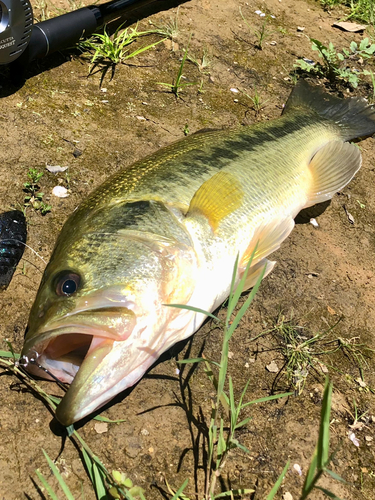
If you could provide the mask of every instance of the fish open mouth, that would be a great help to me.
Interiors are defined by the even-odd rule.
[[[113,340],[106,338],[84,333],[68,333],[55,336],[45,343],[34,346],[24,357],[25,363],[29,372],[36,376],[53,380],[57,379],[61,382],[71,384],[85,360],[89,358],[96,359],[94,351],[104,344],[113,344]]]
[[[73,380],[90,349],[94,336],[85,334],[66,334],[55,337],[48,343],[47,347],[37,361],[41,366],[47,370],[46,374],[50,373],[64,383],[72,383]]]

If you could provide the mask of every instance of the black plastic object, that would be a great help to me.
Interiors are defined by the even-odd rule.
[[[23,254],[27,237],[26,221],[22,211],[14,210],[0,214],[0,290],[6,289],[10,283],[17,265]]]
[[[31,5],[29,0],[0,0],[0,64],[7,64],[13,61],[19,57],[27,47],[29,43],[32,31],[33,23],[33,14]]]
[[[87,38],[92,34],[101,26],[110,21],[119,17],[123,14],[146,4],[152,3],[159,0],[116,0],[100,5],[94,5],[82,8],[72,12],[35,24],[33,27],[30,40],[27,48],[21,56],[12,63],[12,69],[13,79],[22,78],[24,71],[33,60],[44,57],[51,53],[74,46],[81,38]]]

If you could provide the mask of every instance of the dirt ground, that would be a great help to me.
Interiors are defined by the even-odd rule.
[[[17,88],[11,85],[8,68],[0,67],[0,115],[1,137],[0,160],[0,212],[24,206],[23,185],[30,167],[45,172],[39,184],[53,210],[44,216],[28,207],[26,211],[28,226],[28,244],[35,252],[27,249],[8,289],[0,293],[0,349],[7,349],[2,339],[11,341],[17,353],[21,350],[28,316],[44,268],[63,223],[78,204],[111,173],[184,136],[204,128],[221,128],[278,118],[293,85],[289,75],[298,57],[318,58],[311,48],[310,36],[326,44],[331,41],[339,48],[348,47],[351,40],[360,41],[365,35],[346,33],[331,26],[345,14],[340,10],[325,12],[318,2],[298,0],[236,1],[190,0],[180,4],[178,12],[178,33],[173,41],[168,40],[117,68],[112,81],[108,72],[100,88],[100,72],[88,78],[89,62],[70,50],[30,66],[25,83]],[[272,333],[251,342],[251,338],[279,323],[282,316],[304,327],[303,334],[308,338],[335,325],[323,350],[348,342],[375,348],[374,272],[375,228],[375,145],[371,138],[362,142],[363,166],[350,185],[316,213],[300,216],[293,232],[273,257],[278,263],[272,274],[264,280],[254,303],[234,335],[229,366],[238,395],[249,378],[248,399],[254,399],[290,389],[284,366],[281,337]],[[180,352],[177,348],[159,364],[126,396],[120,398],[103,413],[110,419],[126,419],[120,424],[109,424],[103,433],[98,433],[93,419],[80,428],[80,433],[109,470],[123,470],[145,491],[146,499],[161,499],[166,480],[176,488],[188,477],[190,498],[198,487],[202,498],[202,452],[195,462],[186,407],[191,405],[196,436],[208,421],[213,390],[202,369],[185,367],[178,376],[176,358],[197,356],[203,347],[206,357],[219,361],[221,331],[208,321]],[[288,460],[292,462],[277,498],[288,492],[297,500],[317,438],[325,373],[317,363],[310,371],[300,396],[252,406],[243,413],[253,418],[237,437],[251,454],[235,451],[228,460],[221,476],[221,488],[253,487],[256,491],[249,499],[264,499]],[[334,382],[331,451],[338,449],[331,468],[348,482],[343,485],[326,476],[320,483],[345,500],[375,499],[375,409],[374,405],[375,373],[371,352],[362,350],[363,381],[356,356],[340,349],[334,354],[320,357]],[[0,370],[0,500],[46,499],[47,495],[37,486],[36,467],[57,487],[41,452],[44,448],[53,459],[58,456],[63,441],[51,424],[52,416],[44,404],[13,375]],[[94,494],[76,448],[67,440],[57,463],[76,499],[95,499]],[[206,50],[211,64],[203,71],[189,61],[185,64],[183,82],[198,83],[184,88],[179,99],[156,82],[171,82],[177,74],[181,57],[191,35],[189,53],[199,59]],[[138,11],[139,28],[150,29],[151,25],[164,25],[176,19],[178,3],[165,1]],[[254,31],[260,30],[264,21],[255,10],[269,14],[263,50],[256,49]],[[56,198],[50,193],[58,183],[70,189],[68,198]],[[48,173],[46,165],[68,166],[68,175]],[[257,113],[249,96],[259,94],[265,107]],[[44,9],[55,14],[67,5],[56,0]],[[265,368],[273,360],[282,372],[274,374]],[[361,84],[355,94],[368,96],[370,87]],[[50,393],[59,393],[52,383],[41,383]],[[362,418],[354,429],[355,407]],[[318,220],[319,228],[308,223],[312,214]],[[190,390],[181,391],[181,380],[187,380]],[[42,4],[35,4],[35,14],[40,17]],[[349,432],[354,432],[359,446],[349,439]],[[312,493],[310,499],[324,498],[320,492]],[[339,88],[345,95],[354,94],[343,87]],[[355,221],[350,223],[344,205]],[[241,19],[239,8],[252,29]]]

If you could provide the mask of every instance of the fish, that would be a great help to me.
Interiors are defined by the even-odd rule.
[[[190,307],[212,312],[228,297],[234,266],[237,261],[235,284],[242,278],[252,257],[244,288],[252,288],[263,272],[266,277],[276,264],[267,257],[277,250],[293,229],[295,217],[302,209],[330,199],[347,185],[362,165],[359,147],[347,141],[372,135],[375,131],[375,110],[362,98],[341,99],[301,80],[292,91],[280,118],[266,122],[234,129],[210,130],[192,135],[168,146],[116,173],[90,194],[64,224],[44,274],[31,311],[21,359],[31,374],[70,384],[56,411],[56,418],[66,427],[98,410],[118,394],[136,383],[164,352],[176,343],[191,336],[201,326],[207,315]],[[169,307],[176,304],[188,306],[184,308]]]
[[[24,214],[18,210],[12,210],[0,214],[0,290],[4,290],[9,286],[16,268],[23,255],[27,238],[27,228]]]

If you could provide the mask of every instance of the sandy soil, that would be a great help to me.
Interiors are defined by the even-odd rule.
[[[331,26],[344,12],[324,12],[318,2],[297,0],[235,1],[191,0],[181,4],[178,13],[179,31],[173,43],[169,40],[118,68],[112,81],[107,74],[100,89],[100,72],[88,78],[89,62],[68,51],[32,65],[25,83],[17,89],[9,83],[9,69],[0,66],[0,119],[2,146],[0,150],[0,212],[23,206],[23,185],[30,167],[45,172],[39,186],[53,209],[46,216],[27,208],[28,243],[35,252],[27,249],[8,289],[0,294],[0,341],[7,338],[20,352],[30,307],[34,299],[42,273],[62,224],[75,207],[112,172],[184,136],[186,125],[191,133],[206,127],[216,128],[277,118],[293,85],[289,76],[297,57],[316,58],[308,37],[347,48],[351,40],[361,41],[363,34],[344,33]],[[282,315],[301,327],[305,337],[327,330],[341,320],[329,334],[331,341],[339,338],[375,349],[374,273],[375,147],[371,138],[361,143],[364,167],[346,189],[314,214],[320,227],[309,224],[311,213],[300,217],[292,234],[273,257],[278,263],[273,273],[264,280],[254,303],[235,334],[229,368],[238,395],[249,378],[248,398],[254,399],[289,389],[280,337],[275,333],[250,341],[259,333],[273,327]],[[126,419],[122,424],[109,424],[105,432],[99,434],[92,419],[79,432],[110,470],[124,470],[143,489],[148,499],[162,498],[159,488],[165,489],[165,478],[176,487],[189,477],[188,494],[199,488],[202,497],[202,452],[195,462],[188,422],[190,416],[183,402],[192,407],[190,421],[196,436],[208,421],[213,390],[201,367],[191,371],[186,367],[177,375],[176,359],[185,355],[186,348],[194,358],[203,348],[206,356],[219,361],[221,331],[208,322],[181,352],[176,348],[125,397],[121,397],[103,413],[111,419]],[[287,491],[297,500],[317,438],[324,374],[317,364],[310,372],[301,396],[249,407],[244,414],[253,418],[237,436],[251,453],[233,452],[221,476],[222,488],[254,487],[253,500],[264,499],[289,458],[292,464],[277,498]],[[55,484],[41,451],[43,447],[54,459],[65,446],[57,462],[76,498],[95,498],[78,452],[69,440],[63,443],[44,404],[14,376],[4,370],[0,372],[0,498],[6,500],[47,498],[36,486],[36,467]],[[363,383],[355,356],[339,351],[321,357],[334,383],[332,423],[332,450],[337,449],[332,468],[348,482],[342,485],[327,477],[320,483],[347,500],[373,499],[375,486],[374,441],[375,422],[373,358],[368,350],[363,365]],[[184,89],[179,100],[156,82],[172,82],[179,68],[179,61],[191,35],[189,53],[200,59],[205,49],[212,63],[203,73],[191,62],[184,67],[185,82],[199,82]],[[159,2],[157,6],[139,12],[140,28],[165,24],[176,18],[177,3]],[[259,30],[264,20],[254,12],[259,9],[272,16],[266,25],[269,32],[262,50],[256,49],[254,30]],[[360,446],[355,446],[348,436],[354,417],[354,400],[363,419],[355,434]],[[258,114],[247,95],[230,91],[233,87],[253,96],[258,92],[265,106]],[[52,189],[57,183],[69,188],[70,196],[61,200],[51,195]],[[46,165],[68,166],[69,177],[48,173]],[[282,372],[273,374],[265,368],[273,359]],[[53,12],[66,4],[56,1],[46,7]],[[355,93],[367,96],[370,88],[362,84]],[[53,393],[59,393],[53,384],[45,382],[42,387]],[[190,391],[182,391],[179,379],[187,380]],[[252,28],[251,33],[240,15],[239,7]],[[293,465],[299,464],[303,473],[300,477]],[[343,205],[355,220],[351,225]],[[323,498],[317,491],[310,499]],[[342,94],[353,93],[340,86]],[[35,2],[36,15],[42,13]]]

